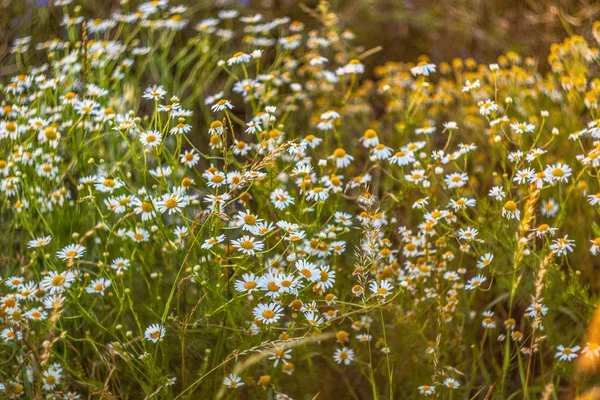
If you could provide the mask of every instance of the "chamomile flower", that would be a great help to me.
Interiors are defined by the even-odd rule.
[[[384,145],[384,144],[380,143],[373,147],[372,152],[371,158],[374,160],[384,160],[389,158],[392,154],[392,150],[391,148]]]
[[[176,191],[172,193],[166,193],[162,195],[161,199],[156,202],[156,208],[158,212],[163,213],[167,213],[170,215],[174,213],[180,213],[182,209],[186,205],[185,199],[179,191]]]
[[[225,239],[225,235],[222,234],[215,237],[207,238],[201,246],[202,249],[208,250],[215,246],[216,245],[223,242]]]
[[[519,220],[520,218],[520,212],[517,207],[517,204],[512,200],[510,200],[506,202],[505,203],[502,210],[502,216],[507,219],[514,219]]]
[[[95,189],[101,192],[106,193],[111,193],[115,190],[121,188],[124,184],[122,181],[116,178],[110,178],[101,176],[96,178],[95,183]]]
[[[451,378],[446,378],[443,383],[444,385],[445,386],[451,389],[457,389],[460,387],[460,383],[455,379]]]
[[[169,133],[172,135],[181,134],[185,134],[190,132],[192,128],[192,126],[188,124],[182,123],[184,122],[180,122],[172,128],[170,129]]]
[[[343,348],[336,349],[333,356],[334,361],[339,364],[350,365],[354,359],[355,355],[354,351],[353,350],[348,348],[349,347],[341,347]]]
[[[86,289],[87,294],[88,293],[104,295],[104,291],[109,287],[111,286],[111,281],[105,278],[100,278],[93,280],[90,284]]]
[[[517,122],[510,124],[510,126],[511,130],[517,134],[529,133],[534,131],[535,129],[535,125],[524,122]]]
[[[72,260],[81,258],[86,251],[86,247],[78,244],[72,244],[65,247],[57,252],[57,257],[63,260]]]
[[[280,188],[276,188],[278,189],[274,189],[270,196],[271,201],[276,209],[282,210],[286,208],[292,204],[294,204],[294,200],[291,196],[288,191]]]
[[[486,267],[490,265],[494,257],[495,256],[491,253],[486,253],[480,257],[476,265],[477,268],[481,269]]]
[[[553,217],[557,213],[559,209],[559,205],[558,204],[553,198],[546,200],[542,200],[541,205],[541,214],[547,217]]]
[[[247,235],[243,235],[240,239],[234,240],[232,242],[233,247],[237,249],[240,252],[247,255],[254,255],[258,252],[262,251],[264,247],[263,242],[256,240],[256,238]]]
[[[164,338],[166,334],[166,330],[162,325],[158,324],[155,324],[148,326],[145,331],[144,334],[145,339],[155,343]]]
[[[350,155],[342,148],[337,148],[333,153],[331,157],[335,162],[336,167],[339,168],[344,168],[351,164],[351,163],[354,158]]]
[[[568,239],[568,235],[565,235],[564,237],[556,239],[551,244],[550,248],[555,255],[559,256],[563,256],[570,252],[572,252],[574,248],[574,240]]]
[[[328,199],[329,195],[329,190],[326,188],[322,188],[324,187],[317,186],[309,190],[306,194],[306,200],[310,201],[314,200],[315,201],[324,201]]]
[[[268,359],[273,361],[273,367],[277,367],[280,362],[287,363],[292,357],[291,352],[292,354],[292,349],[288,348],[286,349],[282,347],[275,347]]]
[[[70,287],[72,283],[75,279],[75,275],[70,271],[65,271],[61,273],[54,271],[50,271],[42,280],[41,284],[42,288],[52,294],[57,293],[61,293]]]
[[[391,284],[387,281],[383,280],[379,282],[375,281],[372,281],[369,286],[369,288],[373,294],[375,296],[384,299],[389,295],[392,293],[393,288]]]
[[[548,307],[544,306],[543,304],[538,302],[535,302],[532,304],[527,308],[525,312],[528,313],[529,317],[534,318],[540,316],[546,315],[548,311]]]
[[[568,347],[562,346],[564,345],[560,345],[558,346],[557,347],[557,353],[555,354],[555,358],[557,358],[561,361],[569,361],[569,362],[578,357],[577,351],[581,350],[580,349],[580,346]]]
[[[465,173],[451,173],[453,174],[446,175],[444,179],[444,180],[446,184],[449,189],[458,188],[463,186],[467,183],[468,179],[468,175]]]
[[[379,139],[376,131],[372,129],[367,129],[359,140],[362,142],[363,146],[367,148],[377,146],[379,143]]]
[[[221,99],[211,107],[212,111],[215,112],[219,112],[225,110],[232,109],[233,107],[232,103],[229,100]]]
[[[432,395],[435,391],[435,386],[433,385],[423,385],[418,387],[419,393],[423,395]]]
[[[47,236],[43,237],[39,237],[29,241],[28,244],[28,248],[37,248],[46,246],[50,243],[52,239],[51,236]]]
[[[234,285],[235,289],[239,292],[247,293],[249,294],[257,290],[258,290],[258,286],[259,282],[258,278],[252,273],[243,274],[241,279],[236,281]]]
[[[250,61],[252,57],[248,54],[241,52],[236,52],[232,57],[228,59],[227,64],[229,66],[231,66],[235,64],[246,63]]]
[[[572,169],[567,165],[559,163],[552,165],[548,165],[544,171],[546,176],[546,181],[552,184],[559,182],[563,182],[564,183],[568,182],[568,178],[572,175]]]
[[[224,378],[222,383],[230,389],[235,389],[245,385],[243,381],[242,381],[241,377],[235,374],[230,374],[229,376]]]
[[[194,166],[199,162],[200,158],[199,154],[194,150],[193,149],[191,150],[187,150],[183,153],[180,156],[180,162],[186,166],[186,167],[190,167],[190,168]]]
[[[587,344],[582,351],[582,354],[589,358],[594,359],[600,356],[600,346],[598,343],[594,342],[588,342]]]
[[[481,87],[481,83],[479,79],[474,80],[476,81],[471,82],[470,80],[466,80],[465,83],[465,84],[462,88],[462,92],[469,92],[474,89],[479,88]]]
[[[488,279],[483,275],[477,275],[469,280],[465,286],[465,289],[470,290],[472,290],[481,287],[481,285]]]
[[[405,166],[413,163],[417,160],[414,157],[413,153],[409,151],[403,151],[401,150],[393,154],[389,159],[390,164],[395,164],[401,166]]]
[[[414,67],[410,69],[410,72],[415,76],[421,75],[428,76],[436,71],[436,66],[433,64],[425,62],[420,62]]]
[[[253,313],[254,317],[258,320],[267,325],[272,324],[278,321],[283,315],[283,309],[281,305],[273,302],[268,304],[259,304],[254,308]]]

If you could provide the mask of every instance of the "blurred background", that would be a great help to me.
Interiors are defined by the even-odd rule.
[[[357,36],[357,43],[366,49],[381,45],[384,50],[365,61],[369,66],[380,65],[387,61],[414,61],[419,55],[426,54],[435,62],[448,61],[455,57],[472,57],[480,62],[494,62],[497,56],[509,50],[514,50],[525,56],[533,56],[543,68],[544,61],[536,57],[546,57],[550,43],[559,42],[565,37],[572,34],[589,34],[593,21],[600,18],[600,1],[592,0],[331,0],[331,9],[338,14],[342,25],[353,30]],[[53,0],[0,0],[0,77],[14,72],[8,52],[11,40],[24,36],[33,36],[33,41],[49,39],[48,32],[58,32],[61,12],[58,8],[48,6]],[[315,7],[318,1],[266,0],[171,0],[172,5],[183,4],[195,10],[205,10],[207,17],[214,15],[214,8],[243,8],[249,13],[259,12],[267,16],[288,16],[311,25],[311,17],[304,11],[302,6]],[[76,0],[83,7],[83,15],[104,18],[109,16],[122,0]]]

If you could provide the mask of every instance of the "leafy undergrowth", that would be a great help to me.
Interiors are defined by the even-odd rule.
[[[600,316],[593,318],[600,286],[597,276],[600,228],[596,222],[600,203],[599,51],[592,42],[576,35],[552,46],[545,67],[510,51],[490,65],[459,59],[434,66],[425,55],[414,63],[390,62],[367,72],[363,60],[377,58],[380,48],[359,51],[361,42],[322,1],[315,10],[304,7],[309,23],[282,17],[272,20],[226,8],[212,15],[160,0],[124,6],[109,19],[93,19],[68,0],[55,0],[51,6],[64,13],[62,28],[38,44],[28,37],[14,40],[12,54],[20,72],[3,85],[0,130],[1,265],[0,310],[0,389],[7,398],[268,398],[478,398],[492,399],[594,396],[595,372],[600,355]],[[600,22],[590,34],[600,40]]]

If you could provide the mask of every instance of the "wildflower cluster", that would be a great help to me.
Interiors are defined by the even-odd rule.
[[[600,338],[584,338],[584,332],[563,330],[566,324],[587,323],[596,299],[582,282],[591,277],[600,247],[600,228],[595,224],[600,198],[597,170],[600,165],[599,79],[594,77],[599,51],[580,36],[551,47],[548,74],[540,73],[534,60],[509,52],[490,65],[459,59],[437,65],[424,56],[415,63],[387,62],[370,73],[362,62],[376,51],[365,51],[324,2],[311,11],[311,22],[242,14],[236,9],[221,9],[211,17],[159,0],[124,7],[107,19],[87,19],[70,0],[55,0],[67,36],[35,44],[28,37],[14,40],[12,51],[23,71],[4,85],[0,118],[0,195],[2,202],[2,268],[0,292],[1,354],[8,361],[0,375],[0,390],[8,397],[163,396],[167,398],[225,397],[240,389],[250,398],[302,398],[320,393],[335,399],[341,389],[353,397],[459,396],[466,398],[482,392],[503,399],[519,389],[534,396],[547,389],[540,384],[571,376],[568,363],[577,357],[598,359]],[[22,64],[28,58],[39,59],[39,64]],[[334,383],[319,382],[326,375]]]

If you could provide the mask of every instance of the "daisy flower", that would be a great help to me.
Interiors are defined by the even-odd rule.
[[[421,62],[416,65],[417,66],[410,68],[410,72],[415,76],[421,75],[428,76],[436,71],[436,66],[433,64],[425,62]]]
[[[381,282],[373,281],[371,282],[369,287],[372,293],[376,296],[380,297],[384,299],[390,294],[393,289],[392,285],[386,280],[382,280]]]
[[[154,200],[150,199],[146,200],[142,200],[135,198],[132,202],[133,209],[136,215],[141,215],[142,221],[146,221],[151,219],[156,216],[156,205],[154,204]]]
[[[337,168],[344,168],[351,164],[351,163],[354,158],[354,157],[349,155],[343,148],[339,148],[335,149],[331,157],[335,162]]]
[[[229,100],[221,99],[210,108],[214,112],[218,112],[229,109],[232,109],[233,107],[232,103]]]
[[[477,79],[473,82],[472,82],[469,80],[465,80],[465,84],[462,88],[462,92],[469,92],[474,89],[479,88],[481,85],[481,83],[479,79]]]
[[[306,193],[306,200],[311,201],[311,200],[320,201],[326,201],[329,196],[328,189],[319,186],[313,188]]]
[[[191,125],[180,122],[172,128],[169,132],[171,135],[178,134],[185,134],[191,131],[192,127]]]
[[[63,260],[68,260],[77,259],[83,256],[83,255],[86,250],[84,246],[77,244],[72,244],[65,247],[57,252],[57,257]]]
[[[392,154],[392,149],[380,143],[375,146],[372,151],[372,159],[375,160],[381,160],[388,159]]]
[[[480,102],[478,103],[480,115],[487,116],[494,112],[498,111],[499,107],[498,106],[494,101],[490,100],[486,100],[485,102]]]
[[[349,347],[343,347],[335,350],[333,357],[334,361],[339,364],[349,365],[354,359],[355,354],[353,350],[348,348]]]
[[[168,212],[169,215],[181,212],[181,208],[185,206],[184,197],[177,191],[173,193],[167,193],[163,194],[161,199],[156,203],[157,209],[160,213]]]
[[[592,342],[588,342],[587,344],[582,351],[582,354],[586,355],[586,357],[594,359],[595,358],[599,356],[600,356],[600,346],[598,343]]]
[[[231,66],[235,64],[246,63],[250,61],[252,57],[248,54],[241,52],[236,52],[232,57],[228,59],[227,64],[229,66]]]
[[[260,321],[264,324],[271,324],[277,322],[283,315],[283,309],[281,305],[273,302],[268,304],[259,304],[254,308],[253,313],[254,317]]]
[[[421,395],[432,395],[435,391],[435,386],[423,385],[424,386],[419,386],[418,389]]]
[[[50,271],[49,274],[44,277],[41,283],[42,288],[47,291],[53,294],[56,293],[62,293],[66,289],[70,287],[72,282],[75,280],[75,275],[70,271],[65,271],[61,273],[57,273],[56,271]]]
[[[191,168],[192,167],[196,165],[199,161],[200,160],[200,156],[193,149],[191,150],[187,150],[183,153],[180,156],[180,162],[186,166]]]
[[[258,280],[256,276],[252,273],[246,273],[242,275],[241,280],[237,280],[234,285],[235,290],[239,292],[244,292],[250,294],[258,289]]]
[[[562,238],[555,239],[552,243],[550,247],[553,253],[558,256],[562,256],[568,253],[573,251],[574,245],[574,240],[568,239],[568,235],[566,235]]]
[[[106,193],[111,193],[115,190],[120,188],[124,185],[122,181],[118,179],[114,179],[106,177],[97,177],[95,181],[95,189],[101,192]]]
[[[526,313],[528,313],[529,317],[534,318],[540,316],[546,315],[548,311],[548,307],[544,306],[543,304],[538,302],[535,302],[529,306],[526,310]]]
[[[561,182],[565,183],[568,182],[568,178],[572,175],[572,169],[567,165],[558,163],[553,165],[548,165],[544,171],[547,177],[546,180],[549,183],[554,184],[557,182]]]
[[[286,361],[292,358],[291,353],[292,353],[292,349],[285,349],[281,347],[276,347],[268,358],[269,360],[273,360],[274,362],[273,366],[276,367],[278,366],[279,362],[287,363],[289,361]]]
[[[103,278],[98,278],[100,279],[93,280],[90,285],[86,289],[87,293],[91,293],[104,295],[104,291],[111,285],[111,281],[107,279]]]
[[[46,236],[44,237],[39,237],[29,241],[28,244],[28,248],[37,248],[42,247],[48,245],[51,241],[52,240],[51,236]]]
[[[463,186],[467,183],[468,179],[468,175],[465,173],[451,173],[453,174],[446,175],[444,179],[444,180],[446,184],[449,189],[462,187]]]
[[[158,324],[153,324],[146,328],[144,335],[145,339],[148,340],[153,341],[151,342],[156,343],[160,340],[165,337],[166,333],[166,330],[162,325]]]
[[[372,129],[367,129],[359,140],[363,143],[363,146],[368,148],[371,147],[376,146],[380,143],[379,142],[378,136],[376,131]]]
[[[314,282],[318,280],[320,275],[316,265],[305,260],[299,260],[295,265],[297,270],[301,275],[304,278],[310,281],[310,282]]]
[[[550,199],[546,200],[542,200],[541,207],[541,214],[547,217],[552,217],[557,213],[559,209],[559,205],[557,203],[554,199]]]
[[[162,136],[160,132],[155,130],[152,130],[144,132],[140,135],[139,141],[147,148],[152,148],[158,146],[162,141]]]
[[[229,376],[224,378],[223,380],[223,384],[229,388],[234,389],[239,387],[244,386],[244,384],[239,376],[235,374],[230,374]]]
[[[416,160],[412,152],[406,152],[401,150],[401,151],[396,152],[393,156],[388,159],[391,164],[395,164],[399,166],[405,166],[414,163]]]
[[[253,255],[263,250],[264,246],[263,242],[255,240],[257,239],[248,235],[244,235],[239,239],[232,241],[232,246],[242,253],[248,255]]]
[[[510,220],[511,219],[515,219],[519,220],[520,218],[520,212],[517,207],[517,205],[514,201],[510,200],[504,204],[502,211],[502,216]]]
[[[491,253],[486,253],[480,257],[476,265],[476,267],[480,269],[484,268],[490,264],[494,257],[495,256]]]
[[[12,340],[19,341],[22,339],[22,335],[20,331],[18,331],[13,328],[6,328],[0,333],[0,337],[5,340],[11,341]]]
[[[577,351],[579,351],[580,347],[581,346],[567,347],[562,346],[564,345],[560,345],[558,346],[557,347],[557,353],[555,354],[555,358],[557,358],[561,361],[569,361],[569,362],[578,357]]]
[[[590,240],[591,245],[590,250],[590,251],[592,255],[596,255],[600,250],[600,237]]]
[[[526,123],[527,122],[517,122],[510,124],[510,128],[517,134],[529,133],[534,131],[535,129],[535,125]]]
[[[445,386],[451,389],[457,389],[460,387],[460,383],[455,379],[451,378],[446,378],[443,383],[444,385]]]
[[[209,238],[205,240],[203,244],[202,243],[201,248],[206,250],[210,249],[214,246],[219,243],[222,243],[225,239],[225,235],[221,234],[221,235],[214,237]]]
[[[318,315],[315,311],[309,311],[304,313],[304,315],[309,325],[313,326],[317,326],[321,325],[325,323],[324,319],[319,316]]]
[[[485,276],[481,275],[477,275],[469,280],[465,286],[465,289],[470,290],[472,290],[480,287],[487,279]]]
[[[294,199],[290,196],[289,192],[281,188],[277,188],[270,194],[270,199],[273,204],[277,209],[282,210],[288,207],[289,205],[294,204]]]
[[[157,101],[163,99],[164,97],[167,93],[165,89],[161,86],[154,85],[154,86],[147,88],[144,93],[142,97],[145,99],[153,100]]]

